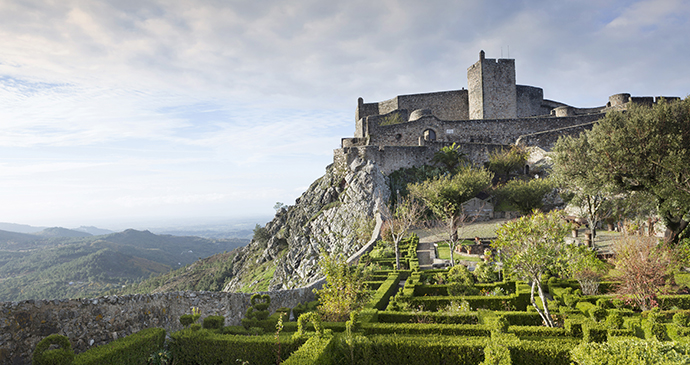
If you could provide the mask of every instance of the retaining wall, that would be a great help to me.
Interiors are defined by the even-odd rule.
[[[183,329],[178,319],[181,315],[191,313],[191,307],[200,308],[202,318],[211,315],[224,315],[226,325],[239,325],[250,303],[251,294],[216,292],[169,292],[169,293],[110,296],[87,299],[33,300],[0,303],[0,364],[31,364],[31,355],[37,343],[46,336],[56,333],[68,336],[76,353],[78,353],[150,327],[163,327],[169,332]],[[300,303],[314,300],[313,288],[320,288],[325,281],[321,280],[307,287],[266,293],[271,296],[270,312],[282,307],[293,307]]]

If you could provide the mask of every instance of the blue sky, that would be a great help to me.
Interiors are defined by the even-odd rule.
[[[687,70],[690,3],[686,1],[337,1],[301,0],[279,1],[121,1],[58,1],[0,0],[0,167],[0,222],[53,226],[99,225],[105,228],[191,221],[199,222],[246,217],[271,217],[275,201],[291,204],[325,169],[342,137],[353,136],[356,99],[361,96],[369,103],[404,94],[466,88],[466,70],[484,49],[488,58],[515,57],[518,83],[542,87],[547,98],[582,107],[604,105],[611,94],[686,96],[690,91],[690,74]]]

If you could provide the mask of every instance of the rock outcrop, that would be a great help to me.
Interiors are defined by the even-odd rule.
[[[317,180],[296,200],[296,204],[279,210],[272,221],[267,223],[260,237],[256,237],[235,256],[233,266],[234,276],[225,286],[224,291],[231,292],[241,290],[255,268],[270,261],[275,262],[275,271],[270,279],[269,290],[291,289],[308,285],[322,278],[319,272],[318,263],[321,251],[341,253],[347,257],[354,253],[370,240],[375,223],[374,216],[379,206],[388,201],[390,194],[386,177],[380,172],[375,163],[357,158],[348,167],[339,169],[331,165],[326,169],[326,174]]]

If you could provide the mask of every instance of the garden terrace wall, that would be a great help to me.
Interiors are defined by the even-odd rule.
[[[191,313],[191,307],[199,307],[203,319],[212,314],[225,316],[225,325],[239,325],[249,305],[251,294],[218,292],[171,292],[144,295],[110,296],[87,299],[33,300],[0,303],[0,364],[30,364],[30,357],[37,343],[46,336],[56,333],[68,336],[76,353],[83,352],[94,346],[98,346],[139,331],[145,328],[160,327],[170,332],[182,329],[179,319],[181,315]],[[293,307],[300,303],[314,300],[313,288],[323,286],[323,280],[308,287],[290,290],[277,291],[268,293],[271,297],[270,312],[282,307]]]

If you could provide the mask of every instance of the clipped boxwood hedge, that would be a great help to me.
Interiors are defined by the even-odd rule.
[[[373,323],[362,327],[366,334],[431,334],[461,336],[490,336],[490,330],[488,326],[482,325],[452,324],[438,324],[416,323],[402,323],[398,324],[388,323]]]
[[[509,346],[512,364],[517,365],[570,365],[571,361],[570,356],[570,351],[577,346],[580,342],[579,340],[555,339],[539,339],[534,341],[522,341],[518,344],[513,346]]]
[[[202,329],[196,331],[186,329],[171,334],[172,341],[168,344],[176,365],[214,364],[237,365],[237,359],[248,361],[250,365],[275,364],[277,357],[277,346],[274,334],[255,336],[225,335]],[[306,341],[300,338],[293,338],[291,334],[282,334],[278,337],[280,341],[281,358],[287,358],[301,346]]]
[[[412,323],[417,322],[422,318],[433,323],[444,324],[478,324],[478,319],[477,312],[470,312],[458,314],[439,312],[404,312],[382,311],[378,313],[378,321],[381,323]]]
[[[334,338],[333,336],[324,336],[320,337],[316,336],[311,336],[298,350],[291,354],[289,358],[280,364],[285,365],[328,365],[332,364],[332,357]]]
[[[468,337],[431,335],[419,336],[387,335],[375,335],[368,337],[367,341],[358,342],[354,347],[355,359],[366,359],[366,362],[355,362],[374,365],[427,365],[434,364],[457,365],[478,365],[484,360],[484,348],[491,340],[487,337]]]
[[[390,273],[387,278],[380,286],[373,296],[370,301],[365,307],[365,309],[374,309],[383,310],[387,307],[388,303],[390,297],[398,291],[398,286],[399,282],[404,276],[402,272],[397,272],[393,273]]]
[[[150,355],[156,351],[163,348],[164,344],[166,331],[161,328],[148,328],[140,331],[136,333],[101,346],[93,348],[76,356],[73,365],[92,365],[111,364],[136,365],[145,364]]]

